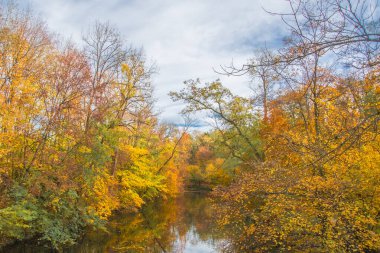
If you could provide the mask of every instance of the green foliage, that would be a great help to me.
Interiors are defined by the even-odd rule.
[[[26,231],[31,228],[32,222],[37,219],[38,216],[36,211],[31,208],[29,203],[24,201],[11,206],[6,208],[0,209],[0,229],[2,236],[4,236],[19,239],[24,239],[26,235],[25,234]]]

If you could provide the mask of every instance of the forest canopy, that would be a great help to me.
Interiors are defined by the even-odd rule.
[[[118,30],[106,22],[95,22],[83,35],[83,48],[70,41],[63,42],[47,28],[46,24],[29,11],[24,10],[11,2],[1,4],[0,15],[0,246],[23,240],[37,240],[57,250],[75,244],[87,229],[106,229],[107,223],[115,213],[140,212],[146,203],[168,199],[190,190],[212,190],[213,211],[218,230],[226,235],[222,252],[378,252],[380,248],[380,143],[379,131],[380,111],[380,21],[378,1],[344,0],[288,0],[290,13],[266,13],[280,17],[287,29],[288,35],[278,49],[261,48],[252,56],[247,55],[247,64],[224,66],[218,71],[225,75],[245,75],[253,80],[252,93],[245,96],[235,94],[219,80],[203,83],[198,79],[185,81],[182,89],[170,92],[171,100],[185,104],[182,113],[187,120],[185,127],[162,123],[156,111],[152,77],[157,72],[156,66],[148,61],[143,50],[126,43]],[[213,124],[208,132],[188,131],[193,123],[190,118],[205,114]]]

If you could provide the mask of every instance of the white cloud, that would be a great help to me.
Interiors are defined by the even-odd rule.
[[[143,46],[148,58],[156,62],[160,70],[159,75],[155,76],[155,86],[158,108],[162,111],[161,118],[165,121],[177,122],[179,118],[178,113],[182,105],[172,103],[166,93],[172,90],[179,90],[182,86],[184,80],[198,78],[204,81],[211,81],[220,78],[224,84],[235,92],[244,95],[249,92],[247,77],[233,77],[221,76],[215,73],[212,68],[221,65],[228,65],[233,58],[236,64],[243,64],[252,54],[254,47],[263,47],[265,42],[271,45],[279,40],[282,34],[281,30],[282,25],[278,17],[274,17],[266,13],[262,8],[278,11],[284,10],[288,4],[283,0],[178,0],[76,0],[28,0],[32,8],[46,20],[50,28],[67,38],[71,37],[75,41],[80,41],[82,32],[88,28],[95,20],[108,21],[117,27],[128,42],[138,47]]]

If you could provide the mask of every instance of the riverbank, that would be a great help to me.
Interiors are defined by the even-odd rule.
[[[133,214],[118,214],[111,218],[106,231],[99,230],[88,231],[84,236],[76,245],[64,249],[63,252],[74,253],[97,252],[217,252],[217,247],[224,239],[218,234],[212,219],[212,213],[210,201],[208,197],[208,193],[203,191],[197,192],[186,192],[174,199],[170,199],[165,201],[157,201],[146,206],[140,212]],[[53,250],[43,246],[38,245],[36,241],[25,241],[3,248],[0,252],[15,253],[26,253],[39,252],[43,253],[54,252]]]

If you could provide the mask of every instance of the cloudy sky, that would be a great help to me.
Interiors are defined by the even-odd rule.
[[[199,78],[205,83],[220,78],[224,84],[238,94],[245,95],[249,93],[249,77],[229,77],[219,75],[212,70],[222,65],[229,65],[232,60],[238,65],[244,63],[251,56],[255,49],[262,47],[277,47],[284,34],[284,28],[279,18],[265,13],[264,8],[271,11],[284,11],[287,6],[286,0],[135,0],[20,0],[24,4],[30,5],[34,11],[44,19],[52,30],[79,43],[83,33],[95,20],[106,21],[117,27],[127,42],[132,44],[136,47],[143,47],[148,58],[158,66],[159,72],[154,78],[155,94],[157,101],[157,109],[162,111],[160,120],[173,123],[178,123],[180,119],[178,113],[183,105],[173,103],[167,95],[169,91],[182,89],[184,80]]]

